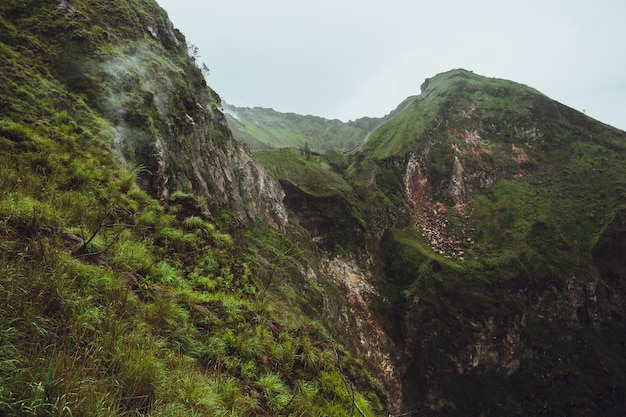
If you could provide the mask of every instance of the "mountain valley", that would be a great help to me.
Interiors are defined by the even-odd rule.
[[[457,69],[432,76],[387,116],[347,122],[226,104],[208,84],[181,34],[154,0],[23,0],[0,5],[0,370],[0,416],[88,415],[201,416],[354,416],[623,415],[626,386],[626,133],[589,117],[525,85]]]

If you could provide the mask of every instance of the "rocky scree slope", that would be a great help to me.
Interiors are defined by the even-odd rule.
[[[372,132],[360,151],[342,158],[336,155],[272,157],[273,151],[259,153],[260,159],[281,181],[290,183],[285,201],[329,252],[329,259],[354,259],[362,271],[352,288],[370,288],[365,310],[353,303],[354,316],[368,317],[372,327],[362,335],[362,351],[374,358],[381,341],[391,353],[383,363],[398,408],[394,411],[418,410],[422,415],[590,415],[622,413],[626,366],[620,354],[624,349],[625,286],[623,216],[626,200],[625,133],[592,119],[528,87],[504,80],[483,77],[464,70],[453,70],[424,81],[420,95],[410,99],[400,111]],[[299,175],[294,160],[304,167],[314,165],[334,179],[339,188],[313,191],[316,175]],[[345,238],[358,229],[358,239]]]

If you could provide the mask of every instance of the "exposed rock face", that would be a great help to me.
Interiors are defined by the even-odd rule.
[[[457,205],[461,204],[465,201],[465,197],[466,191],[464,181],[464,168],[459,157],[455,151],[453,166],[448,191],[448,192],[453,202]]]
[[[401,370],[397,368],[397,362],[396,354],[398,348],[386,332],[375,312],[374,306],[380,302],[381,295],[373,284],[375,279],[370,269],[371,260],[350,257],[329,255],[323,258],[324,273],[331,278],[336,286],[342,290],[342,305],[334,315],[337,327],[345,329],[345,334],[341,338],[346,342],[350,342],[361,357],[368,363],[373,365],[371,369],[379,383],[385,383],[390,396],[388,400],[391,408],[396,409],[395,405],[400,404],[402,392],[401,379]],[[365,263],[364,268],[359,264]]]
[[[448,256],[462,257],[464,253],[464,248],[473,241],[465,235],[464,229],[456,233],[449,227],[449,223],[446,217],[447,210],[444,204],[438,201],[433,201],[433,193],[428,180],[428,169],[420,164],[420,160],[427,160],[426,155],[419,156],[413,152],[408,156],[402,180],[404,193],[408,204],[413,222],[429,240],[432,250],[440,254]],[[465,214],[464,204],[467,190],[465,184],[466,174],[458,154],[458,149],[454,149],[454,158],[447,189],[444,194],[454,203],[455,213],[462,219]]]
[[[518,303],[525,306],[524,312],[507,317],[496,314],[473,318],[461,314],[456,316],[454,324],[430,316],[416,293],[406,311],[404,331],[407,354],[411,359],[404,377],[404,401],[407,407],[423,404],[433,411],[459,407],[458,399],[440,394],[447,389],[440,384],[456,379],[479,382],[482,378],[502,378],[507,391],[519,383],[530,391],[524,384],[530,383],[554,392],[567,392],[569,384],[595,378],[594,372],[605,373],[607,387],[615,383],[615,370],[597,362],[597,354],[589,350],[615,324],[623,323],[625,298],[626,292],[622,283],[611,282],[602,276],[573,276],[560,287],[549,284],[542,289],[500,293],[503,303]],[[572,408],[585,412],[615,407],[615,397],[594,389],[593,399],[580,398]],[[447,339],[454,343],[453,348],[433,347],[433,341]],[[580,333],[589,326],[594,329],[588,336]],[[556,410],[563,406],[557,402],[549,406]],[[621,349],[617,342],[610,348]],[[544,369],[537,368],[538,363],[548,367]]]
[[[204,196],[215,207],[230,207],[241,220],[247,219],[252,220],[259,216],[275,229],[284,231],[287,221],[287,211],[282,202],[285,193],[281,187],[252,156],[246,147],[233,139],[222,114],[214,106],[209,113],[197,102],[195,111],[190,111],[186,124],[177,132],[169,131],[171,138],[160,145],[159,166],[156,176],[151,179],[155,182],[158,195],[165,197],[173,191],[184,190],[192,190]]]
[[[276,230],[284,230],[287,222],[287,212],[282,202],[284,194],[280,186],[251,155],[245,146],[234,140],[225,118],[219,109],[221,98],[207,86],[201,71],[187,52],[184,37],[173,29],[171,22],[159,14],[148,18],[143,26],[152,39],[148,41],[139,33],[136,41],[130,40],[124,52],[101,58],[98,64],[90,63],[81,65],[89,72],[102,77],[104,89],[95,99],[105,116],[116,128],[116,146],[121,156],[129,163],[144,168],[141,175],[144,187],[163,199],[175,191],[194,192],[204,197],[213,211],[229,208],[240,221],[254,220],[258,215]]]
[[[426,174],[420,163],[418,155],[415,153],[411,153],[406,164],[403,177],[403,186],[405,195],[410,206],[416,208],[424,204],[426,199],[427,199],[426,190],[428,179]]]
[[[253,218],[258,215],[267,223],[275,229],[280,231],[284,231],[288,220],[288,215],[286,207],[283,202],[285,193],[277,180],[271,176],[267,172],[250,153],[244,145],[237,143],[233,141],[234,146],[238,149],[233,154],[232,159],[235,177],[238,181],[239,193],[241,196],[241,202],[246,210],[249,217]]]

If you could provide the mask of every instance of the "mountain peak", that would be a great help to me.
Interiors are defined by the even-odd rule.
[[[430,137],[446,136],[444,132],[452,132],[459,129],[476,131],[481,137],[498,142],[526,142],[531,131],[534,139],[541,139],[536,144],[541,146],[558,143],[569,136],[594,135],[590,130],[607,129],[616,134],[618,130],[598,122],[575,110],[553,100],[533,88],[508,80],[485,77],[466,70],[458,69],[439,74],[425,80],[421,87],[421,93],[401,111],[373,132],[364,146],[365,152],[373,158],[382,159],[392,156],[404,154],[425,141]]]
[[[444,82],[450,80],[460,80],[467,79],[471,77],[480,77],[471,71],[463,69],[454,69],[448,71],[437,74],[432,77],[426,78],[420,87],[421,94],[425,94],[430,91],[439,86]]]
[[[472,71],[464,69],[455,69],[437,74],[432,77],[426,78],[420,87],[422,97],[433,92],[443,93],[462,92],[474,92],[478,90],[485,90],[489,91],[496,88],[507,89],[521,89],[530,91],[540,94],[538,91],[519,83],[509,80],[492,77],[488,77],[477,74]],[[503,96],[503,91],[499,93]]]

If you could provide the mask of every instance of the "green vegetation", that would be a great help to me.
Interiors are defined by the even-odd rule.
[[[297,322],[277,312],[270,295],[262,304],[256,300],[264,278],[258,261],[235,250],[231,238],[201,216],[202,201],[196,214],[181,218],[177,195],[162,205],[134,186],[135,174],[113,164],[105,167],[96,163],[97,158],[74,157],[74,164],[54,164],[48,158],[63,158],[63,147],[50,154],[49,147],[56,147],[53,140],[5,122],[2,135],[2,189],[7,190],[0,201],[2,248],[0,293],[4,301],[0,316],[3,337],[0,361],[0,410],[11,415],[112,415],[146,413],[153,415],[219,415],[232,411],[239,415],[290,413],[313,415],[353,407],[349,389],[336,371],[340,365],[331,348],[340,349],[319,325],[302,315]],[[323,371],[331,370],[339,381],[331,389],[320,379]],[[89,155],[107,156],[105,147],[90,150]],[[74,181],[77,166],[81,166],[79,182]],[[28,151],[19,151],[21,144],[28,145]],[[271,295],[281,293],[272,287]]]
[[[455,121],[452,116],[460,118],[457,122],[462,126],[466,117],[473,116],[470,112],[475,112],[485,126],[500,125],[503,120],[518,119],[528,115],[531,104],[541,94],[527,87],[505,80],[484,78],[463,70],[458,70],[440,74],[423,82],[421,94],[408,103],[398,114],[372,132],[362,149],[372,158],[381,159],[405,153],[410,150],[423,147],[429,140],[440,141],[445,140],[446,133]],[[514,126],[509,126],[509,130],[504,132],[499,128],[496,135],[510,138],[514,137]],[[461,111],[465,111],[466,115],[457,115]]]
[[[625,264],[623,260],[626,196],[625,133],[593,120],[525,86],[504,80],[485,78],[460,69],[437,75],[423,84],[421,95],[412,99],[372,133],[360,150],[347,155],[328,154],[308,161],[291,151],[259,151],[259,159],[278,177],[309,195],[309,206],[315,196],[333,196],[333,189],[339,190],[363,225],[365,245],[376,259],[374,270],[383,301],[375,302],[376,311],[388,334],[405,347],[409,371],[405,388],[417,392],[412,400],[429,407],[429,394],[449,402],[438,411],[447,415],[503,414],[534,415],[544,406],[550,414],[595,414],[620,410],[626,371],[619,356],[624,344],[622,301]],[[413,176],[413,205],[408,204],[405,183],[409,159],[422,177]],[[462,197],[451,195],[454,184],[464,190]],[[329,207],[321,210],[328,220],[334,215]],[[462,178],[452,178],[460,164]],[[482,348],[492,355],[480,357]],[[350,247],[357,254],[363,247]],[[516,358],[507,364],[504,358]]]
[[[290,148],[258,151],[255,156],[285,186],[286,202],[298,217],[282,235],[261,222],[246,223],[208,190],[202,198],[195,194],[189,171],[211,168],[203,157],[219,154],[232,138],[218,110],[221,99],[208,87],[184,41],[154,1],[77,1],[53,3],[26,0],[0,4],[0,337],[0,416],[215,415],[371,416],[387,414],[385,384],[369,375],[366,343],[381,334],[337,337],[354,330],[338,328],[337,317],[325,317],[324,311],[364,313],[337,306],[346,298],[363,296],[356,287],[346,296],[324,273],[323,257],[342,256],[357,258],[379,297],[372,301],[377,315],[352,318],[381,324],[402,351],[393,353],[407,402],[448,415],[616,415],[625,393],[623,297],[626,196],[625,135],[521,85],[456,70],[426,80],[420,96],[409,98],[387,117],[345,123],[266,110],[233,108],[241,119],[232,126],[258,146]],[[155,183],[165,150],[182,156],[171,160],[171,196]],[[202,122],[207,131],[194,131]]]
[[[236,139],[248,144],[255,150],[278,148],[302,148],[308,143],[313,152],[324,153],[331,150],[345,152],[355,149],[363,143],[368,134],[386,118],[364,118],[345,123],[338,120],[330,120],[315,116],[304,116],[292,113],[281,113],[267,108],[243,108],[226,104],[224,107],[229,124]]]
[[[31,416],[96,416],[145,415],[155,416],[372,415],[383,411],[372,383],[363,383],[367,371],[334,337],[318,311],[323,288],[310,286],[311,299],[305,299],[295,288],[302,283],[297,265],[305,257],[296,250],[286,238],[259,225],[255,229],[227,228],[229,212],[210,212],[207,201],[191,193],[176,193],[157,201],[149,182],[155,166],[155,137],[164,141],[168,133],[187,123],[186,114],[198,106],[185,100],[189,91],[206,86],[184,46],[184,38],[169,27],[164,12],[152,1],[84,1],[54,3],[22,1],[0,6],[0,191],[0,415]],[[267,264],[277,264],[273,278],[267,274]],[[228,138],[216,127],[215,140]],[[123,164],[120,155],[137,164]]]
[[[618,407],[615,396],[605,395],[606,390],[623,392],[624,364],[615,356],[624,341],[621,316],[598,312],[612,309],[607,298],[592,309],[603,318],[588,316],[591,302],[587,299],[576,312],[578,323],[572,326],[568,309],[558,297],[589,297],[588,288],[573,290],[573,282],[588,281],[614,287],[619,294],[624,276],[618,246],[623,245],[621,212],[626,202],[624,192],[626,169],[623,163],[626,135],[550,100],[531,89],[508,81],[488,79],[461,70],[439,75],[424,84],[421,96],[401,113],[377,129],[364,146],[364,156],[351,167],[353,181],[365,188],[374,186],[389,196],[394,170],[389,168],[407,152],[416,152],[427,175],[427,199],[446,202],[443,217],[430,220],[429,227],[445,224],[448,238],[461,236],[462,258],[434,250],[428,237],[417,227],[393,228],[384,235],[381,245],[385,268],[380,287],[397,309],[380,310],[392,335],[408,330],[395,320],[399,310],[420,321],[416,326],[425,335],[415,347],[415,364],[441,380],[441,385],[455,405],[442,409],[448,415],[477,414],[486,410],[500,414],[533,415],[532,406],[519,408],[517,404],[537,395],[549,383],[560,394],[540,396],[552,413],[615,411]],[[488,366],[470,367],[463,376],[458,376],[458,363],[450,359],[464,349],[462,340],[480,340],[481,321],[492,320],[488,332],[501,341],[521,317],[533,318],[522,326],[522,347],[533,353],[522,359],[523,367],[509,378]],[[445,159],[456,155],[465,167],[464,179],[475,189],[464,203],[464,215],[456,214],[448,193],[453,161]],[[459,131],[479,132],[482,154],[475,143],[460,139]],[[510,146],[523,149],[529,160],[520,170]],[[498,179],[488,186],[469,182],[473,176],[490,174]],[[388,172],[389,180],[371,182],[372,172]],[[598,402],[594,405],[579,400],[584,396]],[[596,331],[587,325],[595,320]]]
[[[324,156],[316,156],[308,157],[300,152],[290,149],[278,149],[274,150],[258,151],[253,155],[277,178],[285,178],[297,185],[304,191],[314,196],[327,196],[349,192],[351,188],[342,177],[341,173],[334,168],[341,164],[340,155],[335,153],[330,155],[336,155],[335,159],[330,159]]]
[[[620,160],[625,145],[623,133],[591,121],[564,106],[559,107],[532,89],[508,81],[484,78],[461,70],[438,75],[424,83],[422,95],[396,116],[376,130],[365,145],[363,155],[355,159],[348,172],[351,184],[392,197],[399,188],[401,171],[394,168],[409,150],[422,156],[421,161],[428,177],[428,198],[447,200],[446,191],[441,186],[451,176],[453,147],[469,146],[449,133],[455,129],[479,129],[483,139],[482,150],[471,153],[456,153],[466,168],[466,181],[473,175],[492,173],[496,179],[491,186],[477,187],[466,203],[467,218],[463,222],[463,229],[472,230],[471,236],[477,243],[468,253],[469,257],[488,264],[491,256],[499,257],[508,254],[514,257],[527,251],[537,252],[560,273],[580,269],[591,263],[590,253],[598,234],[623,204],[624,195],[613,191],[624,187],[623,180],[626,170]],[[514,131],[527,116],[532,116],[535,127],[542,132],[531,144],[524,144],[527,139]],[[509,147],[501,143],[512,143],[522,149],[529,159],[521,174]],[[454,224],[460,223],[450,204],[447,208],[447,220]],[[474,110],[475,118],[459,117],[469,108]],[[425,126],[422,121],[433,121],[440,125],[437,129]],[[393,134],[401,132],[417,132],[409,136]],[[492,126],[483,127],[488,120]]]
[[[287,195],[284,203],[299,219],[299,223],[312,234],[312,239],[317,239],[319,244],[334,252],[348,251],[352,252],[364,246],[365,229],[357,201],[358,197],[354,194],[351,185],[342,177],[347,164],[347,159],[336,151],[330,151],[324,155],[314,155],[289,149],[256,151],[255,156],[274,176],[280,180]]]

